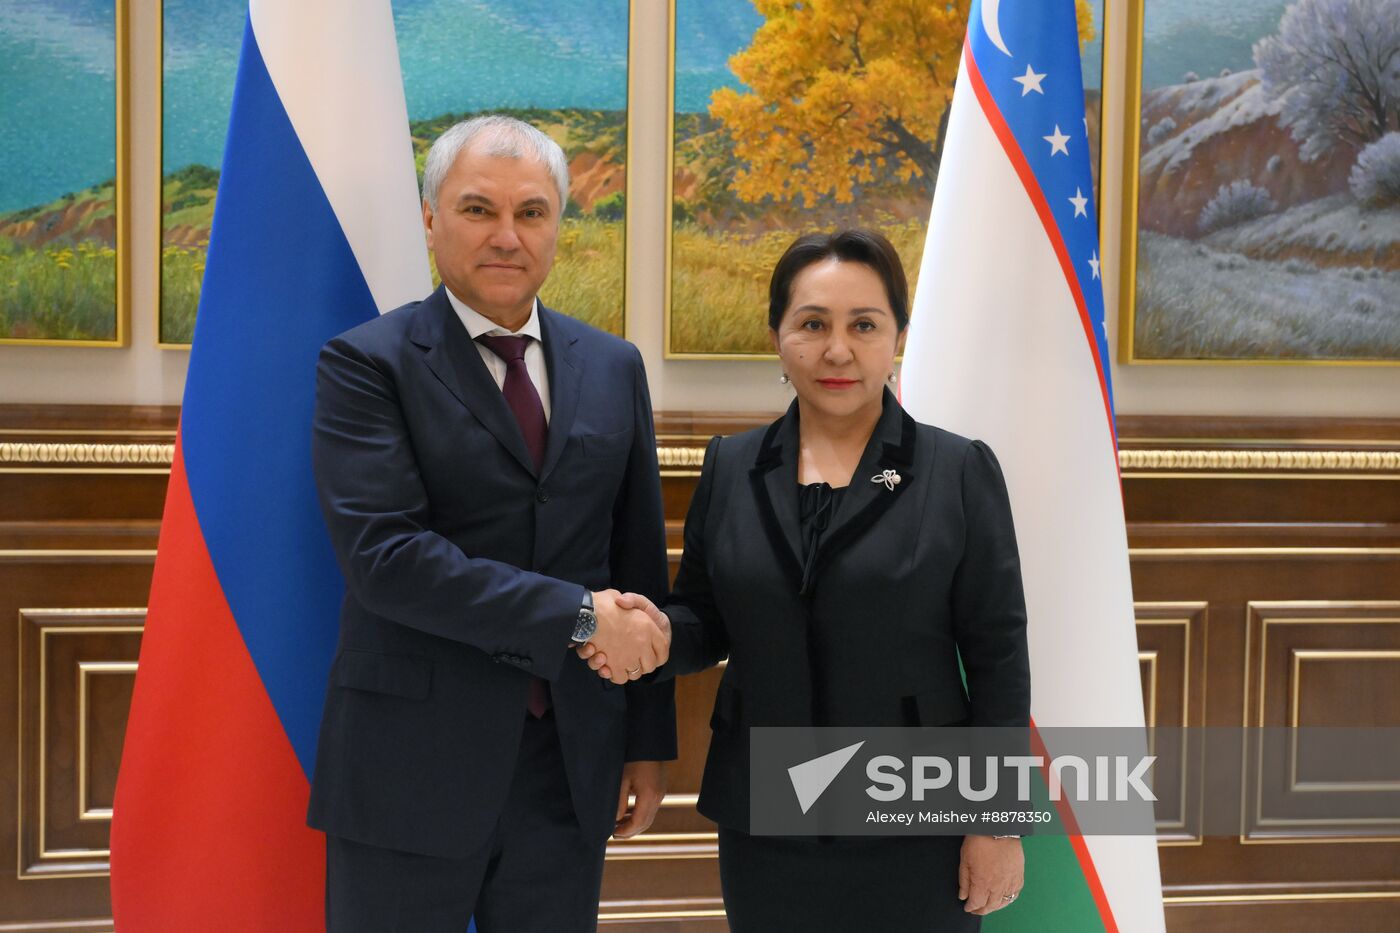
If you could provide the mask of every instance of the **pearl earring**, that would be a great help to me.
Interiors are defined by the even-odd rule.
[[[891,372],[888,377],[888,382],[892,385],[897,384],[898,380],[898,376],[893,372]]]
[[[785,372],[780,375],[779,380],[778,380],[781,384],[786,385],[790,383],[790,377]]]

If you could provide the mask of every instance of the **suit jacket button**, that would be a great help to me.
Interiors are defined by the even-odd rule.
[[[545,503],[549,501],[549,496],[546,490],[541,486],[537,491],[536,498],[539,503]]]

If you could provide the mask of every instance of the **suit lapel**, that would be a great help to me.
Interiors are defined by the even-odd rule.
[[[541,304],[539,308],[543,349],[549,376],[551,407],[546,451],[540,475],[541,480],[547,479],[561,457],[576,416],[583,371],[583,361],[574,348],[578,338],[564,333],[556,313]]]
[[[828,529],[820,542],[815,560],[814,576],[831,556],[840,553],[890,509],[916,479],[912,472],[917,424],[886,389],[882,414]],[[892,487],[886,482],[876,482],[874,478],[884,476],[886,471],[893,471],[898,480]]]
[[[475,346],[447,298],[441,285],[424,303],[422,316],[412,335],[413,341],[426,350],[424,361],[437,378],[528,472],[535,474],[533,463],[518,423]]]
[[[785,415],[769,427],[762,440],[750,477],[763,525],[775,555],[796,586],[800,586],[802,576],[801,553],[801,535],[797,480],[799,444],[797,404],[795,400]]]

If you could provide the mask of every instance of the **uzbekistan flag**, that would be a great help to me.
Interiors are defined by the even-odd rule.
[[[390,0],[252,0],[244,38],[139,667],[115,801],[112,834],[112,901],[118,932],[324,930],[324,840],[305,825],[309,783],[343,586],[318,510],[310,454],[316,359],[326,339],[431,290]]]
[[[1140,726],[1144,724],[1124,515],[1117,461],[1099,259],[1074,0],[974,0],[946,136],[903,369],[902,400],[914,417],[989,442],[1003,466],[1014,514],[1028,610],[1034,726]],[[1155,838],[1070,836],[1026,838],[1026,887],[1016,904],[987,918],[986,930],[1161,932],[1164,922]],[[1064,826],[1075,827],[1072,811],[1060,808]]]

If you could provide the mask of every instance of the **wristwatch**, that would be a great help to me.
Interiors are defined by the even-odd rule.
[[[583,644],[593,637],[596,630],[597,623],[591,591],[585,590],[579,610],[571,639],[574,644]]]

